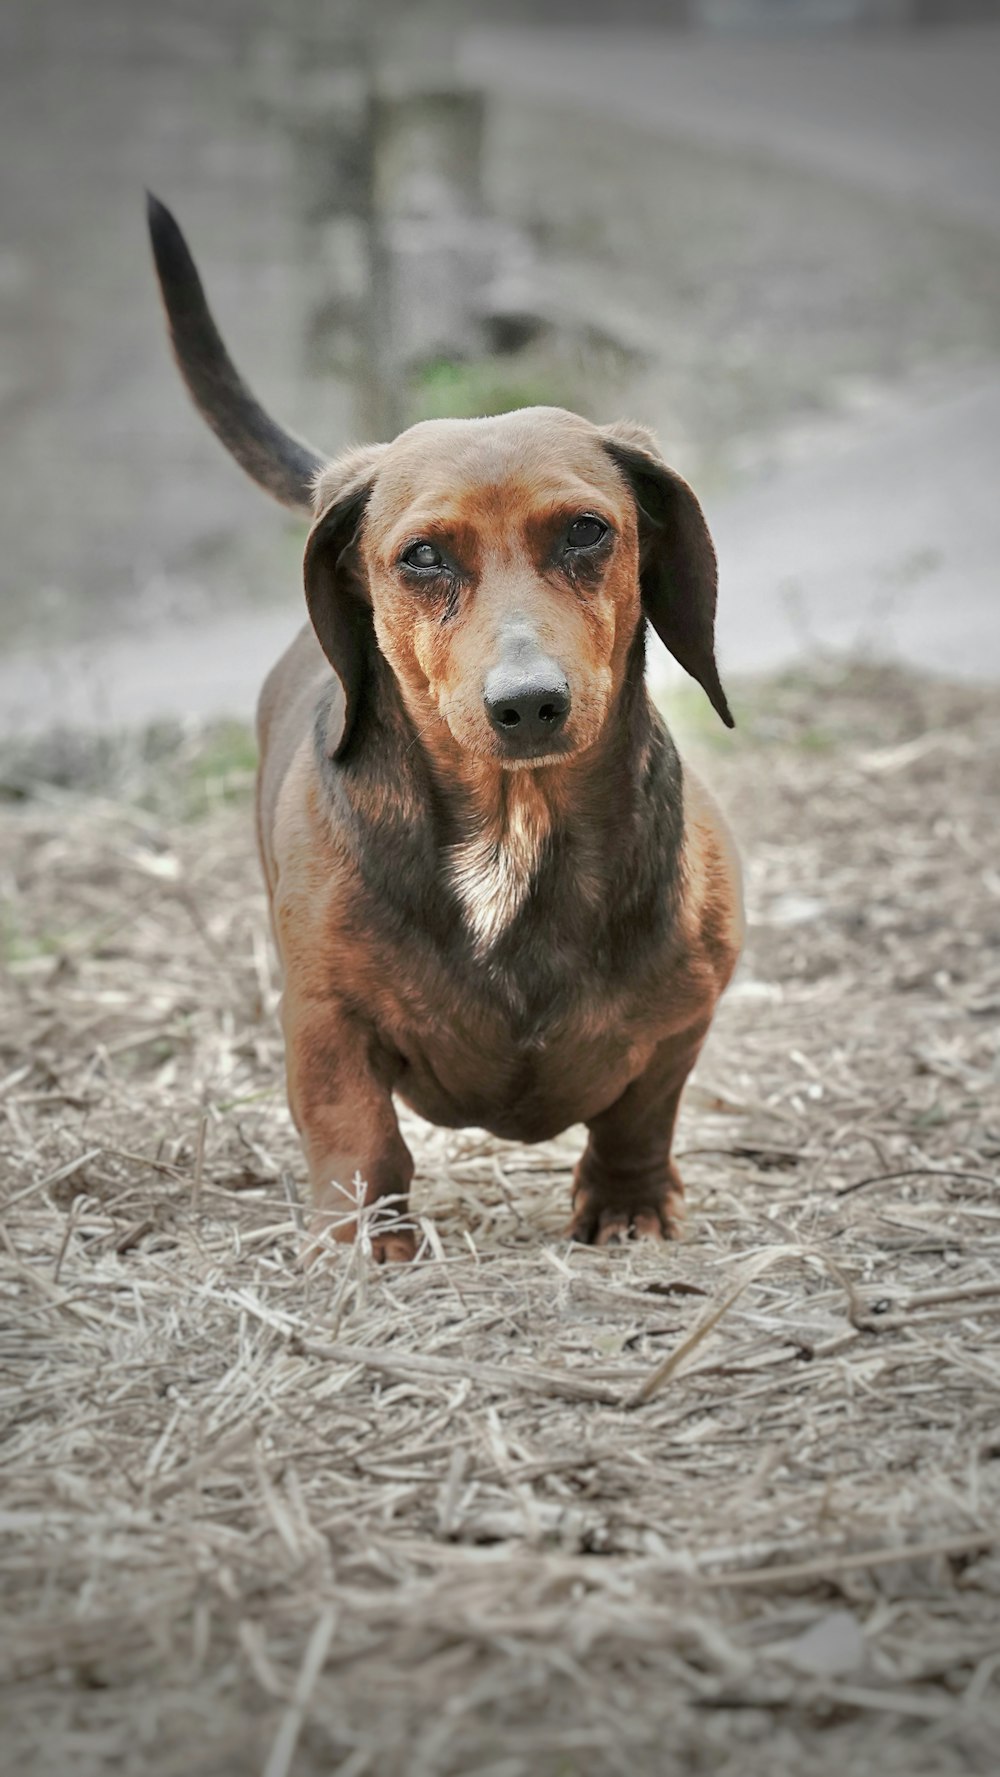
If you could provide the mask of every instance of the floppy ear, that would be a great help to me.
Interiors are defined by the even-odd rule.
[[[714,629],[717,589],[716,554],[701,507],[689,485],[662,460],[652,434],[643,427],[627,424],[605,428],[603,445],[626,478],[637,506],[640,540],[640,583],[644,613],[674,658],[700,684],[726,727],[735,726],[719,676],[714,655]]]
[[[340,683],[343,701],[343,717],[339,737],[331,730],[331,757],[341,758],[348,746],[360,706],[371,652],[376,647],[370,600],[356,545],[384,446],[374,446],[350,451],[323,468],[317,480],[314,499],[318,515],[306,544],[304,563],[306,603],[316,636]]]

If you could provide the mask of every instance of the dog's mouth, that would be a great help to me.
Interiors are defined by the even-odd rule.
[[[559,719],[549,722],[542,718],[530,723],[524,721],[505,723],[494,718],[485,723],[481,720],[450,723],[454,735],[468,751],[505,769],[521,769],[559,763],[579,751],[581,737],[577,721],[567,722],[562,714]]]
[[[504,770],[530,769],[561,763],[579,751],[578,741],[570,735],[562,733],[557,737],[533,740],[499,736],[493,732],[484,733],[480,727],[471,733],[464,726],[459,728],[447,721],[453,737],[465,753],[478,760],[498,766]]]
[[[504,769],[532,768],[562,761],[575,750],[571,740],[563,735],[532,739],[528,737],[520,738],[516,734],[509,737],[495,735],[492,755]]]

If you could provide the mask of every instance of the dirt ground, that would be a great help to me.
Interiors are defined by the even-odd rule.
[[[713,1771],[718,1776],[994,1772],[1000,1721],[1000,1090],[1000,870],[992,815],[1000,788],[1000,695],[857,666],[742,687],[737,735],[713,737],[692,695],[671,705],[675,727],[733,813],[747,860],[749,950],[686,1100],[680,1139],[690,1218],[681,1244],[591,1253],[562,1239],[577,1132],[537,1149],[413,1126],[424,1258],[407,1272],[374,1270],[361,1243],[322,1276],[296,1266],[302,1165],[283,1099],[274,974],[249,825],[249,743],[238,730],[47,747],[2,761],[4,968],[0,1017],[4,1447],[0,1456],[6,1762],[21,1773],[156,1773],[158,1777],[504,1777]]]

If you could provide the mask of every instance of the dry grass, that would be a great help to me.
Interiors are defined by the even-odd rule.
[[[668,1250],[575,1251],[561,1239],[575,1139],[529,1151],[476,1136],[414,1129],[426,1258],[404,1274],[373,1271],[361,1245],[329,1275],[303,1278],[295,1263],[300,1161],[283,1100],[272,968],[244,804],[191,818],[191,782],[217,793],[219,773],[188,770],[189,742],[156,771],[121,754],[130,796],[44,790],[3,813],[7,970],[0,1029],[5,1445],[2,1453],[7,1767],[27,1773],[156,1772],[158,1777],[552,1776],[677,1770],[737,1774],[993,1772],[1000,1726],[1000,1046],[1000,859],[996,847],[1000,706],[997,697],[860,672],[747,692],[743,732],[710,752],[708,771],[737,814],[749,862],[750,952],[687,1101],[681,1139],[691,1210],[687,1240]]]

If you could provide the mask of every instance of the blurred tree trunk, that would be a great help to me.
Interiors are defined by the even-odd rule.
[[[305,338],[307,366],[311,376],[340,386],[341,407],[345,388],[351,391],[345,429],[355,437],[365,432],[364,389],[369,374],[367,317],[372,281],[372,97],[374,48],[369,20],[371,9],[358,0],[297,0],[293,51],[296,63],[290,121],[296,151],[296,180],[305,272]]]

